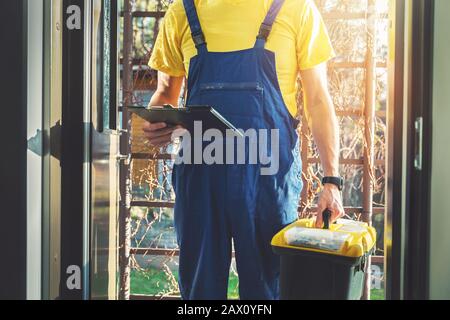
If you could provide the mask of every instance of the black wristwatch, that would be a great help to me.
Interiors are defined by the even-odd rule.
[[[342,177],[325,177],[322,179],[322,183],[323,185],[328,184],[332,184],[337,186],[340,191],[342,191],[344,183],[344,181]]]

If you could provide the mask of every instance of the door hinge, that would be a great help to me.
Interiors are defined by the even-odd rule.
[[[125,165],[129,165],[131,161],[131,154],[127,155],[118,154],[117,156],[116,154],[116,160],[119,162],[124,162]]]
[[[43,134],[41,130],[39,128],[34,135],[27,141],[28,149],[29,150],[36,154],[36,155],[41,156],[43,155],[43,149],[42,136]]]

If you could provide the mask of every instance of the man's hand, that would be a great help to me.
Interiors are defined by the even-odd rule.
[[[166,123],[156,123],[144,122],[143,128],[144,134],[150,143],[151,146],[156,147],[162,147],[166,146],[172,142],[176,138],[181,136],[186,131],[180,126],[168,127]]]
[[[317,214],[316,221],[316,228],[322,228],[324,224],[322,214],[328,208],[331,212],[330,224],[333,223],[344,215],[344,211],[342,203],[342,199],[341,194],[337,186],[330,184],[325,184],[325,185],[319,199],[318,204]]]
[[[162,72],[158,72],[158,80],[157,89],[152,97],[148,106],[161,106],[168,104],[176,106],[177,105],[180,92],[184,79],[184,77],[174,77]],[[174,138],[179,137],[187,131],[178,126],[174,127],[168,127],[166,123],[153,123],[145,122],[142,128],[146,137],[150,143],[151,146],[156,147],[162,147],[171,143]]]

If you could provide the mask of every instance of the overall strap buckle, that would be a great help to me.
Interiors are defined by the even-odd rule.
[[[271,25],[267,25],[263,23],[262,23],[259,30],[259,35],[258,33],[257,39],[260,39],[266,41],[272,29],[272,27]]]
[[[203,32],[196,34],[192,34],[192,38],[195,45],[198,50],[202,45],[206,45],[206,41]]]
[[[255,46],[258,47],[264,46],[270,34],[274,22],[285,1],[286,0],[273,0],[273,1],[269,10],[263,22],[260,27]]]
[[[192,0],[183,0],[183,3],[191,32],[191,35],[195,45],[198,50],[203,52],[207,51],[206,47],[206,43],[205,39],[198,16],[194,1]]]

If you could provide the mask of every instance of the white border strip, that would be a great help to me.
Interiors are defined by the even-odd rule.
[[[41,299],[41,260],[42,250],[41,246],[42,242],[42,157],[31,151],[27,150],[27,231],[26,284],[26,297],[30,300],[36,300]],[[27,70],[27,139],[34,138],[39,131],[41,144],[41,155],[42,153],[42,124],[43,100],[43,0],[34,0],[27,2]]]

